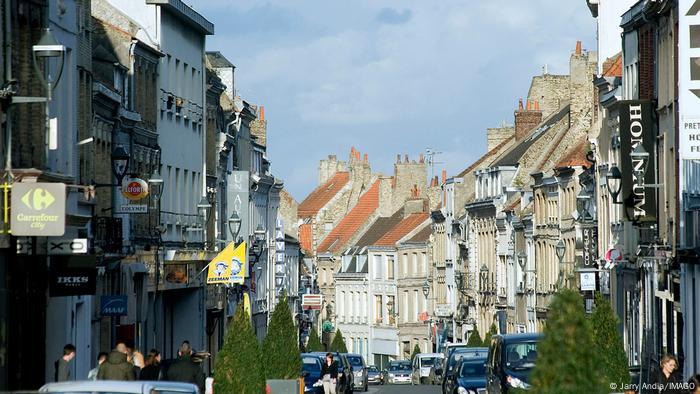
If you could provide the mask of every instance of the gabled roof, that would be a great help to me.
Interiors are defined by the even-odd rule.
[[[360,198],[356,205],[353,208],[323,240],[317,250],[318,253],[329,252],[335,253],[341,251],[350,239],[379,207],[379,179],[372,184],[372,185]]]
[[[429,224],[419,231],[412,237],[405,241],[405,243],[425,243],[429,241],[430,236],[432,233],[432,228]]]
[[[429,215],[427,212],[422,212],[418,213],[413,213],[408,216],[373,244],[373,246],[394,246],[402,238],[428,219]]]
[[[555,125],[569,113],[570,105],[566,105],[556,113],[555,113],[545,120],[532,130],[526,138],[515,145],[493,164],[493,167],[506,166],[513,166],[518,165],[521,158],[529,149],[547,130]]]
[[[622,52],[620,52],[615,55],[605,60],[602,67],[602,75],[605,77],[622,77]]]
[[[298,208],[298,217],[303,218],[314,217],[349,181],[349,172],[338,172],[329,179],[318,187],[302,201]]]
[[[500,152],[503,147],[515,139],[515,135],[512,135],[504,140],[485,154],[470,166],[459,174],[458,177],[463,177],[469,173],[474,170],[485,161]]]
[[[587,136],[583,135],[580,139],[576,144],[571,147],[560,161],[556,165],[557,168],[562,167],[582,167],[590,165],[590,164],[586,158],[588,151],[588,141]]]
[[[390,217],[381,217],[376,220],[364,234],[354,245],[358,247],[363,247],[372,245],[403,220],[404,212],[404,208],[400,209]]]
[[[311,223],[306,223],[299,226],[299,240],[301,249],[308,252],[313,250],[313,228]]]

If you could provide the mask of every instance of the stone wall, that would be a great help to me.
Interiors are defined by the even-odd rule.
[[[502,125],[504,126],[493,128],[487,128],[487,152],[490,151],[515,133],[515,129],[514,126],[508,125]]]
[[[405,154],[402,162],[400,155],[397,155],[397,160],[394,166],[394,183],[392,199],[392,210],[395,212],[402,207],[405,201],[412,197],[413,190],[417,188],[418,192],[417,197],[423,197],[427,188],[427,167],[423,155],[420,155],[417,161],[410,161],[408,155]]]
[[[298,239],[299,238],[298,229],[298,203],[284,188],[280,193],[280,198],[279,215],[283,220],[285,233],[290,235]]]
[[[345,161],[338,161],[336,155],[328,155],[328,159],[324,159],[320,160],[319,167],[318,177],[319,185],[324,183],[333,176],[337,172],[347,171],[347,165]]]
[[[543,118],[547,118],[568,103],[570,98],[569,89],[570,84],[568,75],[555,75],[546,73],[542,75],[533,77],[527,97],[527,101],[538,101],[539,106],[542,111]]]
[[[259,144],[266,146],[266,136],[267,122],[265,119],[265,111],[263,105],[258,108],[258,117],[254,120],[250,122],[250,131],[251,135],[256,137]]]

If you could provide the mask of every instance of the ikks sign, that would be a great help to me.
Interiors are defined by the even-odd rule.
[[[619,199],[628,207],[633,208],[635,218],[645,220],[654,220],[656,215],[656,204],[655,189],[647,186],[655,183],[655,138],[656,134],[653,107],[651,101],[621,101],[619,105],[620,129],[620,160],[619,167],[622,174],[622,187]],[[638,145],[642,146],[647,155],[634,154]]]
[[[133,201],[142,199],[147,196],[149,192],[147,183],[145,180],[138,178],[134,178],[124,182],[122,186],[122,195],[128,199]]]
[[[97,272],[95,268],[69,268],[65,267],[57,268],[52,268],[50,272],[49,293],[50,297],[70,296],[79,295],[94,295],[96,290],[96,276]]]

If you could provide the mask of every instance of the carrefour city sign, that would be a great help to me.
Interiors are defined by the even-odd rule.
[[[62,183],[14,183],[12,187],[11,208],[11,233],[16,236],[62,236],[65,231],[66,186]]]

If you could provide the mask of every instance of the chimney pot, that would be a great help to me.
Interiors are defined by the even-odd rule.
[[[368,161],[368,155],[369,154],[365,153],[363,159],[363,160],[366,164]]]
[[[423,164],[424,162],[424,155],[421,153],[419,156],[419,163]]]
[[[534,105],[534,110],[536,111],[540,111],[539,101],[537,100],[535,100]]]
[[[401,163],[401,155],[399,154],[397,154],[396,161],[397,164]]]
[[[526,110],[529,111],[531,110],[531,100],[528,99],[526,105]]]
[[[446,171],[444,168],[441,173],[442,179],[442,180],[443,185],[446,181]]]
[[[409,158],[408,154],[405,154],[404,157],[404,161],[407,165],[409,162]]]
[[[523,111],[523,101],[522,99],[523,98],[519,99],[518,109],[519,111]]]
[[[582,53],[582,49],[581,42],[579,39],[576,43],[576,49],[575,51],[576,55],[580,55]]]

